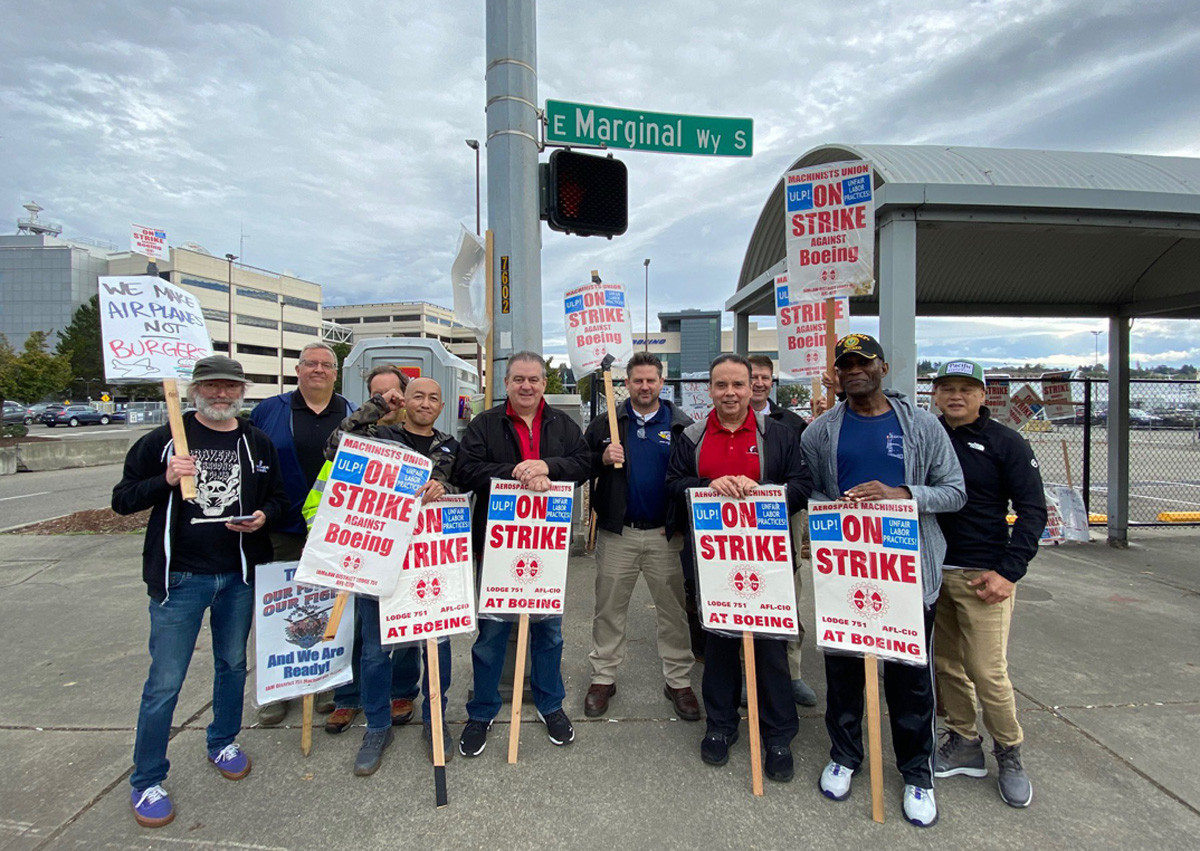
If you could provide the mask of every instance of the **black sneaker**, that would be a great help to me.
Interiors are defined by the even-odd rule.
[[[453,752],[453,745],[451,737],[446,725],[443,723],[442,727],[443,741],[443,754],[444,764],[452,760]],[[426,746],[428,757],[432,765],[434,761],[432,725],[431,723],[423,723],[423,740]]]
[[[393,738],[392,728],[389,726],[385,731],[373,731],[369,730],[365,733],[361,747],[356,757],[353,773],[358,776],[369,776],[376,772],[381,764],[383,752],[392,742]]]
[[[993,753],[997,761],[999,769],[998,789],[1002,798],[1009,806],[1020,808],[1028,807],[1032,800],[1033,792],[1031,783],[1022,765],[1019,745],[1007,747],[994,743]]]
[[[549,739],[555,746],[565,746],[574,741],[575,735],[573,727],[565,712],[561,708],[544,717],[539,710],[537,714],[538,719],[546,725]]]
[[[459,743],[459,750],[462,755],[469,758],[477,756],[482,753],[486,746],[487,736],[492,725],[491,721],[486,722],[473,719],[469,719],[466,724]]]
[[[701,758],[704,763],[715,766],[721,766],[727,764],[729,753],[729,748],[739,739],[739,734],[736,730],[730,735],[718,733],[710,733],[701,741]]]
[[[987,772],[982,746],[982,738],[968,739],[947,727],[943,732],[943,739],[935,754],[934,767],[934,775],[937,779],[958,775],[980,778],[986,776]]]
[[[784,745],[767,746],[764,773],[769,779],[779,782],[788,782],[792,780],[794,775],[794,765],[792,752],[790,746]]]

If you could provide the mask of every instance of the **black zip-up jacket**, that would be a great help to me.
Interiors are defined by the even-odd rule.
[[[389,413],[390,409],[379,393],[365,401],[361,407],[344,419],[328,438],[324,452],[327,461],[334,460],[343,432],[401,444],[420,454],[425,454],[411,442],[409,435],[402,424],[390,425],[379,424],[379,420]],[[433,463],[431,479],[439,482],[450,492],[455,492],[450,480],[459,444],[455,438],[434,428],[434,439],[427,455]]]
[[[122,479],[113,489],[111,508],[123,516],[151,508],[143,546],[143,577],[149,597],[161,603],[166,599],[172,540],[179,513],[180,489],[167,484],[165,474],[168,459],[175,449],[169,426],[163,425],[145,435],[131,447],[125,460]],[[286,517],[291,503],[284,488],[276,449],[265,433],[248,422],[238,418],[238,457],[241,468],[241,487],[237,515],[251,514],[256,510],[263,510],[267,522],[255,533],[240,534],[241,570],[243,581],[252,585],[254,568],[274,556],[267,528]],[[195,428],[195,412],[183,416],[186,435]]]
[[[507,402],[503,402],[471,419],[462,437],[451,480],[461,491],[472,491],[475,495],[472,523],[473,547],[477,556],[482,553],[486,530],[487,509],[492,478],[513,480],[512,469],[522,461],[519,439],[506,413]],[[546,404],[542,413],[539,450],[540,458],[549,466],[549,479],[556,481],[571,481],[582,485],[590,476],[591,458],[580,427],[565,414]]]
[[[993,420],[988,409],[981,406],[979,419],[972,423],[954,428],[939,418],[948,433],[964,474],[967,496],[966,505],[955,513],[939,514],[938,521],[948,544],[944,562],[948,566],[993,570],[1014,583],[1024,577],[1029,563],[1037,553],[1039,540],[1047,520],[1044,489],[1037,461],[1029,444],[1015,431]],[[1006,518],[1010,501],[1016,514],[1016,520],[1010,533]]]
[[[772,400],[768,400],[767,416],[771,419],[790,428],[799,441],[808,423],[799,415],[788,409],[781,406]]]
[[[589,426],[585,435],[585,439],[591,452],[591,474],[597,481],[592,504],[597,513],[598,527],[617,534],[622,534],[627,506],[628,490],[627,464],[620,470],[603,463],[602,456],[611,439],[608,415],[596,417]],[[692,424],[693,420],[681,412],[670,402],[661,399],[660,404],[666,407],[669,412],[669,427],[672,433],[672,442],[677,441],[684,428]],[[627,404],[621,404],[617,411],[617,426],[621,446],[628,446],[628,427],[630,418]]]

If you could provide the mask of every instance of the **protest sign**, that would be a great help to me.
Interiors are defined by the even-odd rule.
[[[1047,511],[1047,523],[1040,536],[1039,545],[1055,545],[1069,541],[1082,542],[1090,542],[1089,520],[1087,511],[1080,492],[1069,486],[1046,485],[1044,488]]]
[[[406,551],[418,517],[419,499],[414,495],[429,480],[432,464],[424,455],[397,444],[344,434],[300,561],[297,581],[378,597],[394,594],[402,566],[401,554]]]
[[[471,546],[469,496],[465,495],[446,495],[441,499],[420,507],[417,522],[402,564],[400,576],[392,595],[380,598],[380,632],[382,643],[386,645],[472,632],[475,628],[475,603]]]
[[[131,228],[131,251],[155,260],[169,261],[169,248],[165,231],[156,228],[133,224]]]
[[[606,355],[611,355],[615,363],[624,365],[633,353],[632,329],[624,288],[621,284],[593,282],[568,291],[564,297],[565,321],[569,361],[576,376],[588,374],[600,367]]]
[[[1015,429],[1020,428],[1024,423],[1034,418],[1042,408],[1041,399],[1029,384],[1024,384],[1016,391],[1012,393],[1009,399],[1009,407],[1007,419],[1001,422]]]
[[[809,516],[818,647],[861,655],[870,654],[891,660],[918,665],[927,664],[918,516],[915,500],[891,500],[875,502],[851,503],[836,501],[810,501]]]
[[[1070,380],[1072,372],[1068,371],[1044,372],[1041,377],[1041,400],[1046,412],[1046,418],[1074,417],[1075,407],[1072,400]]]
[[[109,382],[175,379],[189,380],[196,360],[210,356],[213,351],[200,306],[192,294],[157,277],[156,276],[101,276],[99,280],[99,304],[102,333],[102,355],[106,378]]]
[[[712,408],[712,403],[708,383],[697,381],[693,382],[685,381],[680,383],[681,391],[681,398],[680,409],[695,421],[701,420],[707,417]]]
[[[259,565],[255,571],[256,703],[262,705],[330,689],[352,680],[351,657],[354,618],[352,609],[342,621],[335,638],[327,643],[323,639],[336,591],[306,586],[295,582],[297,562],[273,562]]]
[[[722,496],[710,488],[689,488],[702,626],[718,632],[750,632],[762,635],[793,637],[798,634],[796,604],[792,567],[792,551],[785,491],[782,486],[765,485],[757,487],[746,499],[733,499]]]
[[[533,614],[558,616],[562,614],[569,552],[574,486],[568,482],[553,482],[549,491],[541,493],[528,490],[512,480],[493,480],[489,499],[478,614],[505,615]]]
[[[1006,378],[987,377],[987,382],[985,392],[985,404],[989,410],[991,418],[998,422],[1007,423],[1010,415],[1010,381]]]
[[[841,296],[871,295],[875,290],[874,267],[875,216],[871,165],[862,161],[825,164],[789,172],[784,178],[787,274],[792,302],[812,301]]]
[[[836,340],[850,332],[849,299],[844,297],[823,301],[792,300],[788,275],[778,275],[775,280],[779,375],[781,379],[809,379],[821,376],[826,368],[826,307],[832,303],[835,335]]]

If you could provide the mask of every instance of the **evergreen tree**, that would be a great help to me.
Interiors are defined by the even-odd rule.
[[[71,379],[71,367],[67,358],[50,354],[47,348],[48,331],[35,331],[28,335],[21,354],[16,356],[6,339],[0,341],[0,396],[28,403],[35,403],[45,398],[60,394],[67,389]]]

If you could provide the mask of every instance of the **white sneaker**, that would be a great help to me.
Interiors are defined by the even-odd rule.
[[[843,801],[849,796],[853,774],[851,769],[832,761],[824,769],[820,778],[819,785],[820,789],[825,796],[837,801]]]
[[[904,817],[911,823],[919,827],[929,827],[935,824],[939,818],[933,790],[909,784],[904,787],[903,807]]]

